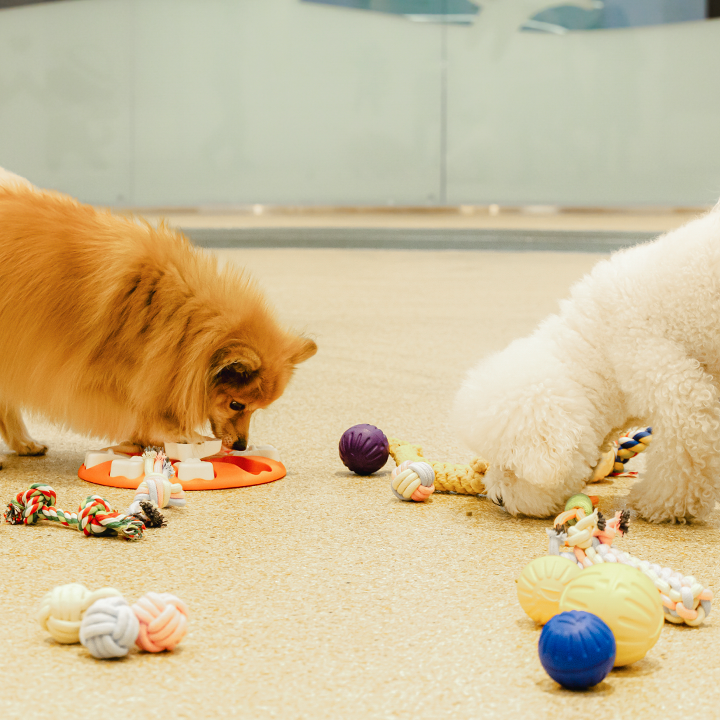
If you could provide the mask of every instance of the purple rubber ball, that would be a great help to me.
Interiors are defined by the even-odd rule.
[[[389,456],[389,446],[388,439],[382,431],[373,425],[365,424],[358,424],[345,431],[340,440],[339,447],[340,458],[345,466],[353,472],[359,475],[370,475],[384,466]]]

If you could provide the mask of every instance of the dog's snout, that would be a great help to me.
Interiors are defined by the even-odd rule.
[[[232,450],[243,451],[247,448],[247,442],[246,438],[239,438],[232,444]]]

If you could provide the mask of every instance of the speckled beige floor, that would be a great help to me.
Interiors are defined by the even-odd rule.
[[[563,690],[546,676],[537,659],[538,630],[517,605],[514,581],[526,561],[545,552],[545,521],[514,520],[486,501],[466,496],[436,495],[424,506],[395,501],[387,486],[392,463],[371,479],[355,478],[338,461],[337,442],[344,429],[358,422],[373,422],[390,434],[424,444],[428,457],[461,461],[469,457],[447,429],[446,412],[464,371],[480,357],[531,329],[599,258],[592,255],[258,250],[220,254],[254,270],[288,322],[315,335],[321,352],[300,369],[288,393],[256,420],[254,440],[277,445],[289,470],[286,480],[253,488],[190,494],[187,508],[168,511],[169,526],[133,544],[117,539],[89,539],[47,523],[34,527],[0,526],[3,580],[0,592],[0,709],[4,717],[384,718],[713,717],[717,713],[720,633],[714,616],[701,630],[667,626],[646,659],[611,675],[595,689],[581,695]],[[113,584],[132,600],[147,590],[171,591],[185,599],[192,611],[191,631],[174,654],[133,654],[121,661],[97,662],[80,646],[59,646],[43,634],[33,617],[40,597],[57,583]],[[35,421],[30,422],[34,435],[52,445],[47,458],[12,458],[0,474],[0,490],[4,500],[37,479],[57,489],[61,505],[71,509],[94,488],[75,477],[85,450],[98,444]],[[704,526],[658,527],[635,521],[623,546],[635,554],[693,573],[717,590],[718,513]],[[596,486],[604,511],[623,506],[627,480]],[[121,509],[130,502],[131,491],[104,489],[100,492]]]

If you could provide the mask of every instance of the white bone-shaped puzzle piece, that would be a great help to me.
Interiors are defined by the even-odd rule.
[[[127,458],[128,456],[114,453],[111,449],[106,450],[93,450],[86,452],[84,464],[86,469],[89,469],[105,462],[112,461],[118,458]]]
[[[197,458],[189,458],[175,464],[175,468],[177,475],[178,481],[188,481],[196,479],[207,480],[212,480],[216,477],[212,463],[203,461]]]
[[[211,456],[219,453],[222,447],[222,440],[217,440],[213,439],[198,443],[178,443],[168,442],[164,443],[166,455],[172,460],[185,461],[191,458],[195,458],[199,459]]]
[[[114,459],[111,464],[110,477],[122,476],[132,480],[139,478],[144,472],[143,459],[139,456]]]

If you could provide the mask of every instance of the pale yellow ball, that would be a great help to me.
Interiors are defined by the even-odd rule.
[[[568,559],[557,556],[549,555],[534,560],[527,564],[521,574],[517,584],[517,591],[519,603],[525,612],[536,622],[542,624],[547,622],[555,615],[559,613],[559,600],[567,584],[582,573],[578,565]]]
[[[583,570],[578,577],[572,580],[563,591],[559,605],[560,611],[579,610],[589,612],[601,618],[610,628],[615,638],[617,649],[615,667],[627,665],[643,658],[656,643],[664,624],[664,616],[659,592],[650,579],[640,571],[630,566],[613,563],[602,563]]]

